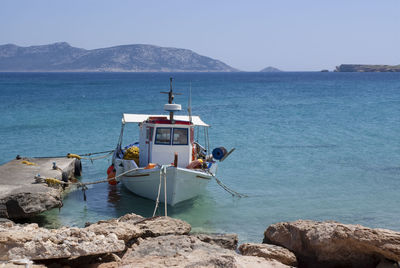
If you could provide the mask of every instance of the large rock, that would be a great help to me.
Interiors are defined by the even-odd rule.
[[[373,229],[357,225],[348,225],[330,221],[326,222],[319,222],[304,220],[299,220],[294,222],[287,222],[274,224],[267,228],[264,234],[264,243],[269,243],[282,246],[290,250],[296,254],[300,265],[313,266],[338,267],[375,267],[384,258],[398,262],[400,259],[400,233],[394,231],[383,229]]]
[[[0,260],[5,261],[19,259],[42,260],[47,259],[66,258],[99,254],[123,251],[125,248],[125,243],[117,238],[115,234],[111,233],[107,235],[97,234],[86,229],[64,227],[56,230],[51,230],[43,228],[39,228],[37,224],[19,225],[11,223],[4,223],[0,225]]]
[[[7,192],[0,193],[0,216],[12,219],[28,218],[53,208],[62,207],[62,198],[61,196],[62,192],[58,189],[51,188],[44,185],[31,185],[27,187],[21,187],[1,186],[0,189],[2,190],[7,187]]]
[[[0,166],[0,217],[13,219],[28,218],[53,208],[62,207],[62,194],[63,192],[61,187],[55,188],[49,187],[44,183],[35,183],[35,177],[38,173],[44,178],[55,178],[61,181],[63,172],[69,178],[73,176],[75,168],[75,163],[76,159],[64,158],[25,158],[23,159],[16,159]],[[62,171],[53,169],[53,161]]]
[[[264,258],[268,260],[276,260],[284,264],[291,266],[296,266],[298,265],[296,257],[294,253],[285,248],[279,246],[267,244],[260,244],[247,243],[240,245],[239,250],[242,255],[251,256],[256,256]]]
[[[203,242],[195,236],[179,235],[170,235],[168,236],[161,236],[153,238],[140,239],[124,255],[121,263],[116,263],[116,266],[125,266],[134,265],[134,267],[256,267],[289,267],[276,261],[269,261],[262,258],[250,256],[243,256],[238,254],[232,250],[225,249],[217,245]],[[102,267],[110,267],[108,266],[99,266]]]
[[[144,218],[135,214],[128,214],[117,219],[113,219],[96,223],[85,228],[97,234],[101,234],[106,235],[113,232],[120,240],[122,240],[127,243],[139,237],[154,237],[164,235],[174,234],[178,235],[183,234],[188,234],[192,227],[187,223],[181,220],[168,217],[160,217]]]
[[[133,214],[128,214],[119,218],[106,221],[101,221],[84,228],[63,227],[59,229],[55,229],[51,230],[43,228],[39,228],[37,224],[21,225],[10,222],[6,222],[0,223],[0,260],[5,261],[15,259],[43,260],[50,259],[68,258],[119,252],[125,250],[127,244],[134,243],[140,237],[151,237],[174,234],[180,235],[189,233],[191,228],[189,224],[180,220],[167,217],[156,217],[146,219],[140,216]]]

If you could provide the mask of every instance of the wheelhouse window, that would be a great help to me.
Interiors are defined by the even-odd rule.
[[[171,128],[157,128],[156,131],[155,144],[166,145],[170,145],[171,143]]]
[[[174,128],[173,131],[173,145],[188,145],[188,129],[186,128]]]

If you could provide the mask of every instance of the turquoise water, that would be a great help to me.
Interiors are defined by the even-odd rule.
[[[70,73],[60,74],[54,73],[24,74],[0,73],[0,137],[0,164],[4,163],[14,158],[17,154],[25,156],[59,156],[70,152],[79,154],[113,149],[117,142],[120,130],[122,113],[160,113],[167,97],[158,92],[169,88],[169,76],[175,77],[175,89],[187,95],[176,97],[175,101],[186,107],[189,84],[192,84],[192,113],[201,116],[204,121],[212,125],[210,131],[211,147],[223,146],[237,150],[219,166],[218,177],[236,191],[248,194],[248,198],[233,198],[212,181],[202,196],[168,209],[169,215],[189,221],[195,231],[226,232],[238,233],[241,241],[261,242],[266,227],[272,223],[299,219],[330,220],[400,230],[400,74],[390,73],[194,73],[163,74],[159,73]],[[120,185],[113,187],[106,184],[90,186],[85,203],[81,191],[73,191],[65,198],[63,207],[45,213],[33,219],[48,227],[61,225],[82,226],[87,222],[119,216],[131,212],[147,216],[152,216],[154,202],[132,195]],[[83,181],[92,181],[104,178],[110,159],[94,161],[83,161]],[[136,127],[131,127],[126,130],[132,142],[137,140]]]

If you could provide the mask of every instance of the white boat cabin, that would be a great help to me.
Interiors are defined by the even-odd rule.
[[[168,115],[123,114],[123,124],[128,123],[139,123],[139,167],[146,167],[149,163],[153,163],[161,165],[174,163],[175,154],[178,154],[178,167],[185,168],[193,161],[197,159],[197,151],[195,140],[195,126],[210,127],[197,116],[174,116],[172,121]]]

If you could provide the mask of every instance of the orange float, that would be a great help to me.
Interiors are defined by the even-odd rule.
[[[116,172],[116,171],[113,164],[107,169],[107,174],[108,174],[107,178],[112,180],[107,181],[111,185],[116,185],[118,183],[116,179],[115,180]],[[115,179],[112,179],[113,177]]]

